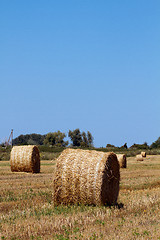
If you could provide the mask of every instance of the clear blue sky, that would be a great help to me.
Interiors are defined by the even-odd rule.
[[[0,2],[0,104],[0,140],[4,140],[6,136],[8,137],[12,128],[14,129],[14,138],[21,134],[34,133],[46,134],[46,133],[59,130],[67,134],[69,129],[80,128],[81,131],[90,131],[94,137],[94,146],[99,147],[104,146],[108,143],[120,146],[127,142],[128,146],[134,143],[142,143],[146,141],[149,145],[160,136],[160,0],[136,0],[132,1],[124,0],[107,1],[87,0],[61,0],[57,1],[51,0],[30,0],[26,1],[18,0],[6,0]]]

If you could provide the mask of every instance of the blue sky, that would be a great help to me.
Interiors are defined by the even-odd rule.
[[[36,0],[32,1],[8,0],[0,2],[0,100],[1,104],[0,119],[0,141],[8,137],[12,128],[14,129],[14,138],[21,134],[34,133],[46,134],[46,133],[59,130],[67,134],[70,129],[80,128],[81,131],[90,131],[94,138],[94,146],[99,147],[104,146],[108,143],[120,146],[127,142],[128,146],[134,143],[142,143],[146,141],[149,145],[160,136],[160,1],[137,0],[133,1],[122,0],[108,1],[85,0],[52,1]]]

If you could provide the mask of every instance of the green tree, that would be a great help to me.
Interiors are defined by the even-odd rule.
[[[82,138],[81,147],[88,147],[89,145],[87,136],[85,132],[82,132]]]
[[[73,146],[82,147],[89,147],[93,146],[93,138],[92,134],[88,131],[87,130],[87,135],[84,131],[81,133],[78,127],[77,129],[73,130],[74,131],[69,130],[68,137],[71,139],[72,143]]]
[[[151,144],[150,148],[160,148],[160,136],[156,141]]]
[[[51,132],[47,134],[44,140],[44,144],[47,145],[55,146],[64,147],[68,145],[68,141],[64,141],[65,136],[66,137],[65,133],[63,133],[59,131],[55,132]]]
[[[115,148],[115,146],[111,144],[107,144],[106,147],[107,148]]]
[[[43,142],[46,136],[46,135],[37,134],[33,133],[34,134],[19,135],[17,138],[13,139],[13,145],[43,145]]]
[[[127,149],[128,149],[127,144],[128,143],[126,143],[119,148],[124,149],[122,148]]]
[[[71,139],[72,143],[73,146],[77,146],[77,147],[81,146],[82,140],[82,136],[80,131],[78,127],[77,129],[73,130],[74,131],[69,130],[68,137]]]
[[[91,147],[93,146],[93,139],[94,139],[92,135],[88,130],[87,132],[87,136],[88,142],[88,146]]]
[[[149,149],[149,147],[147,143],[145,141],[144,144],[136,144],[134,143],[131,147],[130,145],[130,149]]]

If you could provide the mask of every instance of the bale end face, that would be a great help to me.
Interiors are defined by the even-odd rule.
[[[105,167],[103,171],[102,183],[101,192],[101,201],[103,205],[115,205],[117,202],[118,197],[119,193],[119,187],[120,175],[120,171],[119,169],[120,167],[116,154],[112,153],[108,153],[106,156],[106,162]]]
[[[37,146],[34,146],[32,153],[32,155],[31,159],[32,159],[31,163],[32,173],[40,173],[40,157],[39,150]]]
[[[126,155],[124,154],[117,154],[117,158],[119,162],[120,168],[126,168],[127,166],[127,162]]]
[[[146,156],[146,152],[141,152],[141,156],[145,158]]]

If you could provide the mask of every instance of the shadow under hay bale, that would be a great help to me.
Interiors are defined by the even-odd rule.
[[[11,171],[14,172],[26,172],[39,173],[40,171],[40,158],[39,151],[37,146],[29,145],[27,146],[14,146],[12,149],[10,156],[10,161]]]
[[[116,154],[117,156],[117,158],[119,162],[120,168],[126,168],[127,167],[127,163],[126,156],[125,154]]]
[[[145,158],[146,156],[146,152],[141,152],[141,156]]]
[[[76,149],[65,149],[62,153],[57,160],[57,162],[54,174],[54,202],[56,205],[63,204],[82,204],[95,205],[116,204],[119,192],[119,186],[120,176],[119,165],[116,154],[112,153],[106,153],[102,152]]]
[[[136,156],[136,160],[139,161],[143,161],[144,160],[141,154],[137,155]]]

